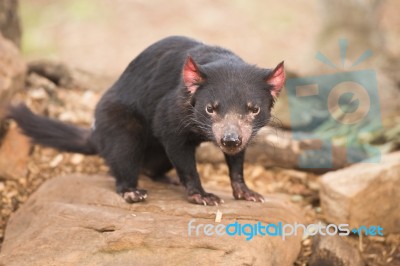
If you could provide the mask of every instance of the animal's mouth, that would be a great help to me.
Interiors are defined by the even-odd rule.
[[[223,152],[228,155],[235,155],[243,151],[246,146],[242,144],[242,145],[235,147],[227,147],[221,144],[222,143],[217,143],[218,146],[222,151]]]

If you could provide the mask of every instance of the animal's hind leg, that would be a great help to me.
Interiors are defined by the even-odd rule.
[[[143,140],[139,141],[139,138],[132,138],[132,136],[119,136],[118,143],[115,144],[110,153],[106,158],[113,174],[116,179],[116,186],[117,190],[128,203],[132,203],[142,201],[147,197],[147,191],[137,189],[138,180],[142,158],[142,156],[144,149]]]
[[[116,187],[117,193],[121,194],[127,203],[131,203],[143,201],[147,196],[147,191],[138,189],[137,187],[140,168],[145,148],[145,136],[142,134],[140,129],[131,130],[119,127],[108,131],[106,135],[102,135],[102,137],[107,136],[106,139],[102,139],[103,146],[101,149],[100,154],[106,161],[110,168],[112,174],[116,179]]]

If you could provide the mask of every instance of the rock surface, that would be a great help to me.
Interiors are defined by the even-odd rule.
[[[396,152],[390,154],[384,155],[379,163],[360,163],[338,171],[328,173],[322,176],[320,190],[321,206],[328,221],[334,223],[348,223],[352,227],[379,225],[383,228],[383,233],[400,232],[400,152]]]
[[[304,222],[299,210],[280,195],[269,195],[264,204],[233,200],[231,194],[226,192],[211,191],[221,196],[225,201],[224,205],[217,207],[194,205],[187,203],[184,195],[183,188],[171,185],[156,184],[147,180],[140,180],[140,186],[149,190],[149,196],[144,203],[130,205],[124,202],[121,197],[114,192],[114,181],[111,177],[101,176],[68,176],[55,178],[45,183],[11,218],[8,224],[0,257],[0,264],[9,265],[169,265],[292,265],[300,251],[301,235],[290,237],[283,241],[280,237],[256,236],[249,242],[242,236],[205,236],[201,232],[199,236],[188,236],[188,222],[195,218],[195,224],[206,223],[214,224],[217,210],[222,211],[222,223],[227,224],[236,221],[254,223],[258,221],[273,223],[281,222],[285,223]]]
[[[18,50],[12,42],[5,38],[0,34],[0,90],[0,94],[2,99],[7,95],[14,89],[23,87],[26,69],[26,65],[20,54]]]
[[[357,249],[346,242],[338,235],[331,236],[325,235],[326,236],[316,235],[314,238],[313,248],[313,252],[310,261],[310,266],[322,266],[320,265],[329,266],[361,266],[365,265],[360,253]]]
[[[12,126],[7,132],[4,138],[0,147],[0,177],[8,179],[16,179],[27,176],[27,164],[29,159],[29,155],[32,146],[28,138],[23,135],[16,126]]]
[[[0,128],[2,128],[3,119],[5,112],[5,108],[9,102],[11,98],[17,90],[23,87],[25,78],[26,66],[25,62],[20,55],[18,50],[13,43],[9,40],[5,38],[0,34]]]

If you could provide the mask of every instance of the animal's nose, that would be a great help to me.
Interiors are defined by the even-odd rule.
[[[223,138],[221,140],[222,145],[229,148],[232,148],[240,146],[242,143],[242,138],[236,133],[232,133],[225,134]]]

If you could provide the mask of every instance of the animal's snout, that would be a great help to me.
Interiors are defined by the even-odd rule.
[[[221,140],[221,144],[226,147],[229,148],[234,148],[240,146],[242,143],[242,137],[237,134],[239,133],[235,132],[230,132],[225,134]]]
[[[249,126],[242,121],[236,116],[230,117],[229,116],[218,123],[214,123],[213,127],[213,131],[216,143],[225,154],[234,155],[238,153],[243,150],[246,146],[249,140]]]

